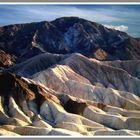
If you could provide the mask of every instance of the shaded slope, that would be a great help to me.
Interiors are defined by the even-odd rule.
[[[122,69],[126,71],[131,75],[139,79],[140,79],[140,74],[139,76],[140,70],[140,61],[138,60],[134,60],[122,61],[116,60],[118,61],[112,61],[100,62],[100,63],[111,66]]]
[[[28,77],[38,72],[46,69],[55,64],[60,63],[58,62],[66,58],[68,56],[54,54],[48,53],[42,53],[44,54],[37,55],[33,57],[32,58],[20,63],[15,66],[10,68],[9,70],[8,68],[8,71],[13,72],[19,75],[23,76]]]

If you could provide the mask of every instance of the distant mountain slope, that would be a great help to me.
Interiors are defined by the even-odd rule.
[[[33,23],[23,24],[18,24],[0,27],[0,48],[9,53],[18,56],[19,58],[25,56],[33,56],[34,52],[35,52],[33,48],[37,48],[41,51],[34,53],[39,54],[44,51],[52,53],[66,54],[67,53],[78,52],[83,54],[89,57],[93,57],[100,60],[114,60],[119,59],[123,60],[136,59],[140,59],[140,50],[139,52],[140,44],[140,40],[133,38],[126,34],[126,33],[107,28],[97,23],[76,17],[63,17],[50,22],[46,21]]]

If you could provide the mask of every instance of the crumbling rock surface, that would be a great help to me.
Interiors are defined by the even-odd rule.
[[[64,58],[59,65],[55,65],[32,76],[32,81],[30,76],[30,78],[26,78],[10,73],[5,73],[0,76],[0,97],[1,101],[0,110],[0,120],[1,126],[3,130],[2,133],[8,131],[7,135],[52,135],[65,135],[80,136],[84,135],[88,136],[101,135],[139,135],[138,131],[140,127],[140,117],[140,97],[134,92],[128,92],[125,88],[121,89],[113,88],[113,82],[111,88],[110,86],[106,87],[103,83],[94,83],[90,79],[93,75],[88,76],[84,76],[84,66],[82,66],[83,69],[78,73],[78,64],[81,65],[81,61],[73,61],[73,58],[78,57],[76,60],[84,59],[84,61],[88,61],[92,64],[85,63],[90,66],[98,65],[104,66],[111,68],[106,61],[107,65],[100,64],[99,62],[87,58],[78,54],[72,54],[74,55]],[[134,88],[132,84],[133,79],[132,77],[132,81],[128,80],[130,81],[132,90]],[[76,68],[74,67],[74,63],[78,63]],[[129,73],[127,73],[127,74],[129,78]],[[105,74],[104,77],[108,77]]]
[[[9,25],[0,28],[0,112],[0,135],[6,136],[37,135],[41,135],[48,136],[52,135],[77,136],[103,136],[108,135],[127,136],[140,136],[140,39],[134,38],[123,32],[107,28],[97,23],[74,17],[63,17],[50,22],[45,21],[33,23]]]

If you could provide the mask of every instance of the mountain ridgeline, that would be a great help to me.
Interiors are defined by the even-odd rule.
[[[109,29],[100,24],[76,17],[62,17],[50,22],[46,21],[22,24],[17,24],[0,27],[0,135],[8,135],[12,136],[27,135],[42,135],[89,136],[121,135],[138,136],[140,135],[140,39],[132,37],[126,33],[112,29]]]
[[[14,55],[19,58],[19,60],[34,56],[41,53],[46,52],[61,54],[73,53],[77,52],[89,57],[95,58],[99,60],[116,60],[120,59],[121,60],[140,59],[140,52],[139,50],[140,40],[132,37],[123,32],[117,31],[113,29],[109,29],[105,27],[100,24],[83,19],[75,17],[63,17],[65,18],[60,18],[50,22],[46,21],[33,23],[22,24],[18,24],[0,27],[0,48],[6,52]]]

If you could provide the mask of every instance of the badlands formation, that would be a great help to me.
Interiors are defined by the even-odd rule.
[[[112,135],[125,136],[140,136],[140,49],[140,39],[131,37],[125,33],[111,29],[106,28],[99,24],[75,17],[65,18],[57,19],[51,22],[45,22],[25,24],[10,25],[8,26],[0,27],[0,85],[0,135],[20,136],[23,135],[37,135],[52,136],[56,135],[65,136],[108,136]]]

